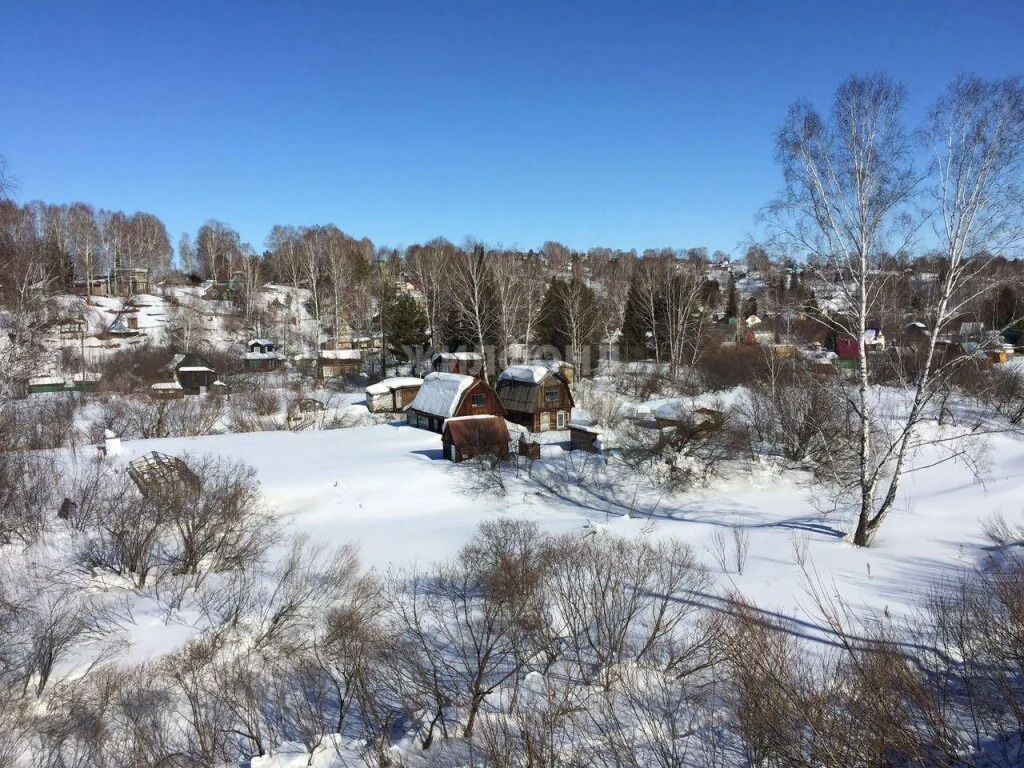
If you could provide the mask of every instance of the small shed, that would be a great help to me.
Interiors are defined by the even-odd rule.
[[[102,377],[101,373],[93,372],[86,372],[84,373],[75,373],[71,378],[69,384],[69,389],[76,392],[94,392],[98,390]]]
[[[482,380],[466,375],[434,372],[427,375],[423,380],[420,388],[412,402],[406,408],[407,420],[410,425],[441,433],[445,420],[455,417],[478,415],[504,416],[505,411],[495,391]]]
[[[175,355],[171,362],[167,367],[172,374],[172,380],[178,384],[185,395],[192,395],[205,394],[218,384],[215,371],[208,360],[194,353],[183,353]],[[166,390],[171,391],[172,387]]]
[[[352,375],[357,375],[362,371],[363,363],[362,351],[357,349],[339,350],[324,349],[319,351],[318,364],[319,377],[324,380],[339,376]]]
[[[67,389],[65,379],[52,375],[29,378],[27,384],[27,391],[28,395],[37,394],[63,392]]]
[[[478,456],[487,456],[499,459],[508,455],[510,438],[507,426],[503,418],[495,415],[473,415],[449,418],[445,421],[442,433],[442,443],[445,457],[456,463]]]
[[[414,400],[424,380],[416,377],[395,377],[386,379],[366,387],[365,391],[367,408],[370,412],[377,413],[400,412]]]
[[[570,419],[574,403],[567,379],[560,372],[556,372],[543,365],[512,365],[500,374],[496,387],[496,392],[509,420],[526,428],[532,432],[543,432],[551,430],[564,430]]]
[[[151,385],[150,390],[151,396],[157,399],[167,400],[183,398],[185,393],[180,384],[176,381],[158,382]]]
[[[247,351],[243,356],[243,366],[245,370],[256,372],[268,372],[278,369],[286,359],[283,353],[278,351],[274,342],[266,339],[259,338],[250,340],[247,344]]]

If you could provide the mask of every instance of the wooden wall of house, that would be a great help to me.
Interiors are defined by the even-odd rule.
[[[499,415],[503,414],[503,408],[495,392],[482,380],[478,380],[469,387],[465,393],[457,411],[453,416],[458,417],[476,415]],[[473,406],[473,395],[483,395],[483,403],[479,406]]]

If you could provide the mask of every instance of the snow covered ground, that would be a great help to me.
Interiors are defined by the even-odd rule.
[[[1024,438],[1009,433],[991,436],[987,478],[980,484],[965,466],[948,462],[909,474],[899,506],[884,525],[874,547],[861,550],[843,539],[852,522],[843,516],[822,516],[813,503],[799,471],[783,471],[767,462],[752,470],[740,470],[706,489],[669,497],[643,489],[631,515],[634,485],[601,458],[547,445],[531,476],[512,479],[504,496],[480,491],[471,465],[455,465],[443,459],[439,435],[394,423],[345,430],[232,434],[123,443],[122,463],[155,449],[173,455],[214,453],[254,465],[267,500],[292,533],[306,532],[316,541],[358,544],[363,563],[381,571],[396,566],[425,565],[451,556],[465,543],[479,522],[506,514],[533,521],[553,532],[604,530],[625,535],[680,538],[693,546],[717,579],[717,590],[703,597],[712,607],[730,593],[742,594],[761,609],[792,619],[802,635],[825,637],[808,592],[808,577],[840,593],[850,606],[868,616],[904,616],[932,585],[953,573],[951,569],[973,566],[986,556],[982,523],[997,513],[1023,523]],[[729,550],[734,527],[749,535],[749,554],[741,574],[731,562],[724,569],[718,561],[716,538],[725,535]],[[922,453],[915,464],[926,466],[936,457]]]

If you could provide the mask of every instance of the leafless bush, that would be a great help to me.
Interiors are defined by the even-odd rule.
[[[804,532],[804,534],[794,533],[791,538],[791,544],[794,560],[801,569],[805,568],[808,560],[810,536]]]
[[[759,445],[776,451],[790,461],[805,462],[829,471],[851,461],[855,452],[848,399],[837,376],[816,376],[801,362],[771,357],[759,378],[752,383],[744,411],[753,439]]]
[[[17,677],[24,693],[32,690],[37,697],[41,696],[65,661],[82,646],[101,640],[108,635],[113,625],[110,612],[102,601],[85,590],[80,582],[69,575],[39,565],[17,573],[7,570],[1,574],[7,586],[7,598],[18,608],[6,618],[13,620],[13,626],[8,628],[14,647],[8,662],[13,666],[9,674]]]
[[[311,543],[306,537],[298,537],[292,541],[288,552],[270,573],[268,583],[254,598],[256,626],[253,642],[255,648],[286,645],[301,647],[309,645],[317,620],[327,614],[329,609],[347,600],[357,600],[375,590],[374,584],[360,573],[358,557],[354,546],[348,545],[332,550],[325,546]]]
[[[681,675],[706,663],[707,636],[692,629],[686,622],[698,612],[690,597],[707,589],[708,577],[686,545],[676,541],[656,542],[595,536],[584,538],[562,537],[552,554],[547,586],[563,625],[561,634],[567,646],[567,659],[576,676],[606,688],[611,685],[625,663],[656,663],[660,668]]]
[[[71,396],[56,395],[48,397],[30,398],[25,401],[6,403],[0,409],[0,450],[8,451],[21,450],[44,450],[76,446],[80,437],[75,426],[76,402]]]
[[[457,707],[465,714],[460,730],[462,737],[471,738],[486,697],[517,678],[532,657],[541,627],[543,540],[534,525],[505,520],[485,525],[453,562],[439,565],[428,574],[393,574],[387,592],[395,637],[399,638],[397,663],[400,669],[401,695],[407,710],[420,724],[420,742],[425,749],[430,746],[438,732],[444,737],[452,736]]]
[[[16,540],[26,543],[34,541],[49,527],[51,520],[55,518],[59,504],[54,485],[53,478],[56,468],[52,459],[44,455],[20,451],[0,451],[0,544],[7,544]]]
[[[728,537],[722,528],[716,528],[711,535],[711,549],[713,557],[723,572],[727,573],[731,570],[740,575],[744,572],[747,556],[749,552],[749,531],[739,526],[732,527]]]
[[[697,370],[701,377],[705,389],[713,391],[723,391],[750,384],[755,381],[765,367],[766,353],[763,348],[751,346],[727,345],[723,344],[716,348],[710,349],[698,359]]]
[[[615,428],[620,424],[625,416],[626,410],[622,401],[618,396],[599,387],[592,380],[584,380],[576,383],[573,389],[574,399],[577,407],[591,414],[596,421],[603,426],[610,428]]]
[[[219,431],[224,408],[223,398],[218,395],[207,395],[166,400],[144,395],[135,395],[124,397],[112,397],[104,404],[102,414],[92,425],[91,434],[94,441],[99,441],[104,431],[109,429],[125,439],[145,439],[184,436],[199,436],[212,434]]]
[[[104,388],[113,392],[126,393],[138,392],[153,384],[167,379],[167,368],[173,356],[169,347],[147,343],[141,345],[125,347],[106,357],[102,372],[102,379]]]
[[[1021,424],[1024,420],[1024,372],[1019,366],[998,366],[987,372],[986,377],[988,386],[984,396],[984,402],[1005,418],[1012,424]]]
[[[274,391],[266,389],[258,389],[251,394],[251,405],[254,411],[257,416],[268,416],[277,414],[281,407],[281,402],[280,398]]]
[[[180,732],[175,719],[174,704],[166,685],[156,668],[144,666],[127,669],[111,668],[103,669],[84,679],[62,685],[52,692],[46,713],[36,721],[37,743],[34,766],[85,766],[100,768],[119,766],[138,768],[147,765],[179,765],[181,744],[178,740]]]
[[[167,533],[162,557],[174,573],[198,575],[202,572],[214,572],[247,568],[259,563],[271,542],[274,531],[272,521],[265,508],[255,469],[245,463],[212,456],[194,458],[186,456],[185,461],[197,478],[198,493],[194,492],[184,484],[178,486],[175,492],[162,495],[154,501],[161,507]]]
[[[987,571],[966,574],[936,588],[927,603],[927,613],[917,630],[934,643],[937,653],[931,659],[932,688],[940,709],[949,722],[949,730],[965,743],[956,745],[965,753],[984,756],[989,765],[1006,767],[1020,765],[1024,740],[1024,667],[1021,649],[1024,645],[1024,563],[1016,553],[1004,552],[1005,560],[993,562]]]
[[[189,576],[196,586],[206,574],[250,568],[259,563],[271,543],[275,527],[265,508],[253,468],[243,463],[209,456],[196,458],[185,456],[183,460],[195,477],[195,482],[164,483],[144,494],[126,473],[101,469],[76,513],[75,527],[81,531],[80,555],[86,566],[106,569],[130,578],[137,587],[149,586],[152,576]]]

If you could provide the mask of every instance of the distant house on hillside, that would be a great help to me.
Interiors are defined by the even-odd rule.
[[[478,456],[488,456],[497,459],[503,458],[508,454],[510,437],[505,420],[497,415],[478,415],[449,418],[445,421],[442,433],[442,444],[445,457],[456,463]]]
[[[115,295],[128,296],[150,293],[150,270],[145,268],[117,267],[112,273],[110,279]]]
[[[396,377],[384,380],[366,387],[365,392],[368,411],[375,413],[384,412],[396,412],[401,411],[413,401],[421,388],[423,380],[415,377]]]
[[[465,375],[436,372],[426,375],[416,396],[406,409],[407,420],[410,425],[441,433],[445,420],[455,417],[478,415],[504,416],[504,410],[496,393],[484,380]]]
[[[247,351],[243,356],[243,366],[245,370],[263,372],[275,370],[281,366],[286,359],[283,353],[277,351],[275,343],[266,339],[259,338],[250,340],[247,344]]]
[[[434,371],[446,373],[476,376],[482,374],[484,365],[484,358],[482,354],[477,352],[442,352],[434,355],[431,361]]]
[[[542,432],[552,430],[564,430],[571,419],[571,413],[574,403],[568,382],[563,375],[541,365],[515,365],[508,368],[500,374],[495,390],[509,420],[534,432]]]
[[[319,377],[325,380],[340,376],[361,374],[363,364],[363,354],[361,350],[355,349],[323,349],[319,351],[318,362]]]
[[[109,289],[107,278],[102,276],[97,276],[90,278],[81,278],[74,281],[74,294],[83,296],[104,297],[108,295]]]
[[[184,395],[194,395],[205,394],[211,391],[221,383],[216,380],[216,373],[208,360],[194,353],[176,354],[166,368],[170,374],[170,381],[154,384],[152,388],[154,396],[167,397],[178,397]]]

